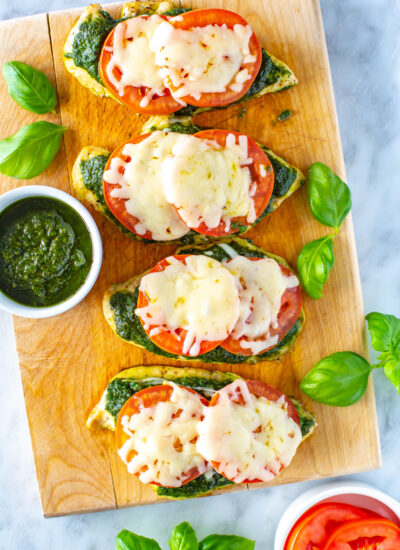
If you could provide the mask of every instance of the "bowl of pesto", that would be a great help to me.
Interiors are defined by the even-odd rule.
[[[72,196],[56,188],[44,186],[23,186],[10,191],[0,196],[0,307],[12,313],[23,317],[36,318],[50,317],[65,312],[76,305],[86,296],[93,286],[98,276],[102,261],[102,242],[97,226],[89,212]]]

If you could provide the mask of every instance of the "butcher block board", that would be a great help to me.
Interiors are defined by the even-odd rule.
[[[102,314],[102,297],[108,287],[148,268],[174,250],[173,246],[145,245],[127,238],[99,215],[94,214],[103,239],[104,259],[99,279],[85,301],[72,310],[54,318],[39,320],[14,318],[15,334],[38,481],[45,517],[154,503],[158,499],[152,489],[128,474],[116,453],[113,432],[90,432],[85,425],[87,415],[102,393],[108,380],[122,369],[132,366],[165,364],[183,366],[188,363],[164,359],[123,342],[113,334]],[[318,405],[300,393],[299,384],[304,375],[322,357],[336,351],[349,350],[367,355],[362,298],[352,223],[349,215],[334,243],[336,260],[321,300],[315,301],[304,295],[304,307],[307,318],[305,329],[294,350],[279,362],[261,362],[256,365],[218,366],[246,377],[264,380],[291,395],[302,399],[317,415],[319,427],[314,435],[301,446],[292,463],[275,481],[280,484],[352,473],[380,467],[380,453],[374,395],[371,382],[364,398],[354,406],[341,409]],[[246,105],[247,112],[239,118],[242,108],[238,106],[198,117],[198,122],[207,126],[228,128],[247,133],[306,172],[313,161],[323,161],[344,179],[345,173],[329,65],[320,8],[318,0],[191,0],[196,7],[220,7],[237,11],[251,23],[263,46],[293,67],[300,84],[286,92],[265,96]],[[144,120],[113,100],[96,98],[64,69],[62,51],[66,36],[82,10],[77,9],[0,23],[0,64],[15,59],[26,62],[45,72],[56,87],[59,99],[57,114],[44,117],[68,128],[58,154],[48,171],[31,181],[20,181],[1,176],[0,192],[25,184],[46,184],[70,192],[72,166],[81,147],[91,144],[112,150],[123,141],[137,134]],[[274,213],[266,218],[248,234],[257,245],[286,258],[295,266],[298,253],[304,244],[325,234],[328,230],[312,218],[308,205],[306,188],[302,188]],[[0,139],[10,135],[24,125],[40,118],[18,107],[8,95],[4,79],[0,78],[1,117]],[[292,111],[292,118],[282,123],[276,122],[277,117],[285,108]],[[120,8],[115,4],[109,7],[115,16]],[[245,484],[232,490],[249,490]]]

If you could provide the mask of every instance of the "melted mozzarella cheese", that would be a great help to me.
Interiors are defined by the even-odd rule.
[[[165,21],[155,29],[150,45],[155,55],[157,65],[161,68],[160,73],[166,85],[173,90],[174,98],[181,98],[189,95],[198,100],[202,93],[218,93],[225,92],[229,87],[235,91],[241,91],[244,83],[251,77],[246,69],[239,70],[245,59],[250,59],[249,40],[252,34],[251,27],[237,24],[231,30],[225,25],[209,25],[202,27],[195,27],[189,30],[176,29],[169,23]]]
[[[136,313],[141,319],[147,329],[154,325],[162,331],[175,331],[179,328],[185,329],[187,333],[183,345],[183,352],[195,356],[199,355],[201,342],[205,340],[210,341],[224,340],[232,330],[239,316],[239,299],[234,277],[217,260],[201,255],[195,255],[186,257],[186,263],[181,262],[172,257],[166,259],[171,263],[161,272],[154,272],[146,275],[141,279],[140,290],[147,296],[149,303],[146,307],[136,308]]]
[[[237,380],[219,391],[219,399],[216,405],[208,407],[199,428],[199,438],[197,444],[198,451],[209,461],[220,463],[219,470],[236,483],[240,483],[249,480],[271,481],[279,472],[282,466],[286,467],[292,459],[302,439],[301,430],[298,424],[288,416],[286,403],[283,398],[275,402],[270,401],[263,397],[256,397],[250,393],[244,380]],[[232,394],[242,394],[244,405],[234,403],[231,398]]]
[[[155,482],[167,487],[176,487],[182,485],[182,477],[193,468],[197,468],[200,474],[207,470],[207,465],[204,459],[196,449],[199,421],[203,417],[205,408],[201,401],[199,396],[171,382],[167,382],[173,389],[170,399],[165,402],[159,402],[152,407],[142,408],[138,414],[133,414],[130,418],[126,415],[122,417],[121,421],[124,431],[129,437],[118,451],[120,456],[127,466],[129,473],[136,474],[143,483],[150,483]]]
[[[201,139],[188,135],[187,138],[176,143],[172,149],[173,155],[166,160],[163,166],[164,172],[163,182],[165,195],[168,201],[176,206],[181,217],[188,226],[195,229],[203,222],[210,228],[218,227],[222,220],[229,230],[230,218],[240,216],[247,217],[248,223],[253,223],[256,219],[253,199],[251,197],[251,177],[249,169],[242,164],[247,156],[247,149],[228,140],[225,148],[221,148],[216,142]]]
[[[126,144],[121,153],[130,159],[126,162],[119,157],[114,157],[111,161],[109,169],[105,171],[104,178],[108,183],[120,185],[111,191],[111,196],[122,199],[126,199],[125,206],[127,212],[139,220],[135,228],[136,232],[143,235],[147,230],[151,232],[154,240],[171,240],[179,238],[188,233],[189,229],[181,220],[173,207],[167,201],[163,192],[162,173],[162,165],[166,157],[171,154],[172,148],[175,143],[186,136],[174,133],[153,132],[148,138],[137,144]]]
[[[143,17],[133,17],[121,23],[115,27],[111,60],[106,69],[107,75],[112,84],[116,87],[120,95],[123,95],[126,86],[133,86],[137,87],[144,86],[150,88],[152,92],[161,95],[164,89],[164,85],[155,61],[155,56],[150,47],[150,42],[155,30],[164,21],[159,15],[153,15],[145,20]],[[115,67],[119,67],[121,74],[120,81],[116,78],[113,72]]]
[[[287,276],[283,274],[277,262],[269,257],[253,261],[243,256],[237,256],[223,264],[233,275],[239,290],[240,306],[240,313],[238,321],[232,332],[232,336],[238,339],[243,338],[240,342],[241,347],[251,350],[254,355],[278,343],[278,336],[269,334],[271,328],[277,328],[277,320],[281,305],[281,300],[286,289],[295,287],[299,285],[297,277],[293,275]]]
[[[189,30],[177,29],[158,15],[153,15],[147,18],[133,17],[115,27],[111,59],[106,70],[109,80],[117,89],[119,94],[123,96],[126,86],[145,87],[150,88],[140,105],[145,108],[154,94],[163,95],[165,88],[169,88],[175,100],[185,106],[185,102],[181,98],[188,95],[198,99],[202,93],[217,93],[224,92],[229,88],[237,92],[243,88],[245,82],[251,78],[246,68],[241,69],[243,63],[254,62],[254,57],[250,55],[249,42],[252,32],[251,27],[237,24],[231,30],[225,25],[208,25],[204,27],[195,27]],[[120,79],[116,78],[113,71],[117,66],[121,75]]]

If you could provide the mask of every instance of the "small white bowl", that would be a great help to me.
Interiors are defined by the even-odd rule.
[[[291,529],[295,523],[308,509],[317,504],[323,502],[339,502],[349,504],[370,510],[385,517],[400,526],[400,503],[391,497],[369,485],[363,483],[347,481],[341,482],[340,481],[318,485],[307,491],[294,500],[286,510],[280,520],[276,531],[274,543],[274,550],[283,550],[287,538]]]
[[[33,185],[19,187],[8,192],[0,196],[0,214],[10,205],[24,198],[41,196],[56,199],[67,204],[71,207],[78,213],[85,223],[90,235],[92,243],[92,262],[90,270],[83,285],[69,298],[63,302],[49,307],[37,307],[24,305],[16,302],[9,298],[0,290],[0,307],[18,316],[30,318],[45,318],[54,316],[62,313],[72,308],[85,298],[93,286],[98,276],[102,262],[102,241],[96,223],[86,208],[72,196],[54,187],[40,186]]]

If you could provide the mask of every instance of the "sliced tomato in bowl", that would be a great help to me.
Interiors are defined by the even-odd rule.
[[[188,104],[200,107],[214,107],[227,105],[243,97],[250,88],[256,77],[260,69],[262,60],[262,49],[256,36],[253,31],[249,40],[249,49],[251,61],[243,62],[240,70],[247,70],[249,78],[243,84],[239,92],[228,88],[224,92],[214,93],[201,93],[197,99],[190,95],[182,98]],[[189,30],[195,27],[204,27],[210,25],[215,25],[219,26],[226,25],[229,29],[233,29],[237,25],[247,26],[249,24],[240,15],[231,11],[223,9],[199,9],[189,11],[178,16],[171,18],[169,22],[177,29],[185,30]]]
[[[202,475],[207,470],[207,462],[196,452],[196,435],[192,436],[194,440],[188,441],[183,428],[181,438],[179,429],[174,430],[174,423],[183,422],[185,402],[194,395],[199,407],[191,405],[190,412],[189,425],[193,424],[193,419],[201,421],[203,417],[204,407],[208,407],[208,400],[190,388],[179,386],[180,390],[186,395],[174,400],[169,411],[163,411],[159,415],[157,409],[160,404],[170,402],[175,388],[169,383],[142,389],[128,399],[119,413],[116,426],[116,435],[117,449],[120,454],[126,443],[131,439],[131,444],[124,461],[128,463],[140,453],[145,446],[146,459],[138,463],[133,473],[144,482],[167,487],[179,487]],[[126,419],[130,420],[134,415],[146,415],[146,426],[142,432],[130,432],[129,427],[125,422]],[[168,464],[173,453],[179,461],[182,457],[186,467],[176,474],[170,474],[170,468]],[[151,469],[155,479],[147,479],[147,473]],[[157,426],[157,419],[162,422],[162,432],[158,433],[161,426]],[[159,446],[157,439],[163,437],[163,445]],[[155,448],[158,452],[157,456],[150,456]],[[141,439],[140,443],[135,441],[135,437]],[[164,457],[162,455],[163,449],[167,449]],[[169,476],[169,483],[163,480]],[[156,438],[152,443],[152,434]],[[142,480],[144,474],[147,481]]]
[[[400,528],[391,521],[383,518],[367,518],[348,522],[336,528],[322,547],[322,550],[400,550]]]
[[[122,21],[109,33],[102,47],[99,62],[99,72],[102,82],[118,101],[129,107],[138,113],[150,115],[163,115],[170,114],[182,108],[182,104],[178,102],[173,98],[169,89],[165,88],[162,95],[152,95],[151,99],[143,103],[144,98],[152,91],[144,86],[139,87],[133,86],[125,86],[122,94],[118,89],[115,84],[110,78],[108,74],[108,68],[112,62],[114,38],[117,26],[125,34],[127,23],[126,21]],[[114,78],[119,82],[122,76],[121,69],[117,66],[112,66],[111,70]],[[168,20],[172,18],[166,16],[162,16],[163,19]],[[143,19],[147,19],[151,16],[139,16]]]
[[[272,345],[266,347],[257,353],[259,354],[264,353],[270,349],[274,348],[279,344],[296,322],[301,312],[302,304],[302,297],[299,283],[298,285],[285,290],[281,298],[281,306],[278,315],[276,325],[269,327],[268,334],[269,338],[278,337],[277,342]],[[250,347],[243,347],[242,344],[245,341],[249,341],[246,336],[236,337],[231,333],[227,339],[222,342],[221,347],[236,355],[243,355],[250,356],[255,354]],[[294,274],[288,268],[278,263],[280,269],[284,276],[289,277]],[[263,335],[254,340],[255,343],[262,342],[266,335]],[[263,258],[247,258],[253,261],[258,261]]]
[[[366,510],[355,506],[341,503],[328,502],[316,505],[311,508],[297,520],[289,534],[285,544],[284,550],[321,550],[323,545],[334,530],[345,522],[373,517],[373,514]]]
[[[246,165],[249,170],[253,189],[251,197],[254,204],[255,221],[261,216],[267,207],[273,191],[274,183],[274,173],[273,168],[267,156],[253,139],[244,134],[230,130],[216,129],[199,131],[194,136],[200,139],[216,142],[221,148],[226,148],[228,136],[233,136],[236,145],[240,145],[240,140],[245,140],[247,148],[247,156],[251,163]],[[238,232],[238,228],[242,227],[246,228],[251,226],[255,222],[249,222],[245,216],[229,218],[229,223],[225,220],[221,220],[218,226],[209,228],[203,220],[197,227],[192,227],[196,232],[212,236],[220,236],[232,234]],[[175,204],[178,213],[180,216],[180,204]]]

